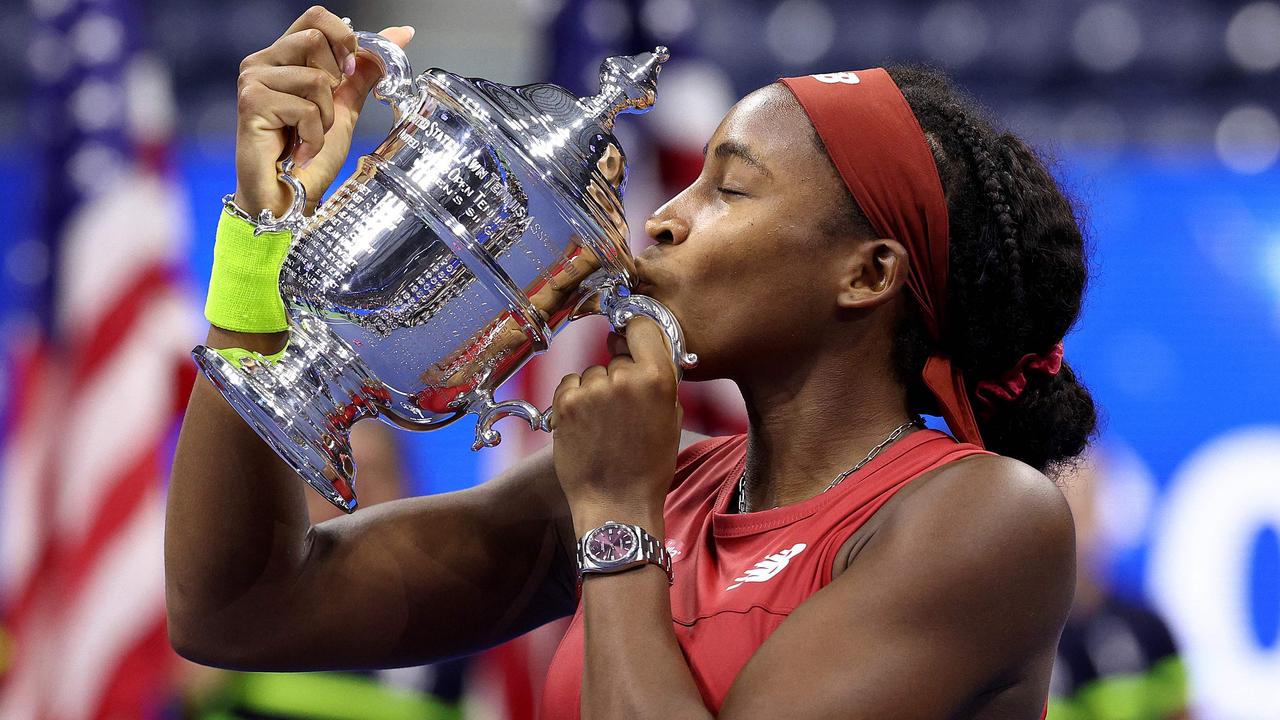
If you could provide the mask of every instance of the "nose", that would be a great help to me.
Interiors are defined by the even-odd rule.
[[[645,233],[658,244],[680,244],[687,239],[689,232],[689,224],[671,211],[671,203],[667,203],[646,220],[645,227]]]

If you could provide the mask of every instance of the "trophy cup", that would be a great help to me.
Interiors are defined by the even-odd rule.
[[[377,58],[385,72],[373,95],[393,108],[395,128],[312,215],[304,218],[305,191],[286,159],[281,177],[294,191],[291,206],[281,219],[264,210],[257,231],[288,229],[295,235],[280,275],[280,290],[290,317],[290,341],[275,362],[253,354],[234,364],[204,345],[192,351],[198,367],[245,420],[315,489],[344,512],[357,507],[349,427],[370,416],[408,430],[434,430],[471,413],[478,416],[474,449],[499,443],[493,422],[510,414],[525,419],[531,428],[548,431],[549,414],[522,400],[495,401],[492,393],[573,318],[603,313],[619,331],[636,315],[652,317],[665,332],[677,368],[693,368],[697,357],[684,351],[683,335],[673,315],[654,299],[628,292],[636,277],[621,200],[626,158],[611,131],[616,114],[645,112],[654,100],[656,79],[667,49],[602,62],[600,93],[582,99],[551,83],[512,87],[432,69],[415,78],[401,48],[377,34],[359,32],[358,44]]]

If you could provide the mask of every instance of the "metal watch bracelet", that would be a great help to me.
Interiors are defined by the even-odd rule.
[[[662,541],[649,533],[641,526],[608,521],[600,526],[588,531],[578,540],[577,547],[578,580],[579,588],[585,575],[594,574],[608,574],[622,572],[648,564],[653,564],[663,569],[670,585],[674,582],[671,556],[665,548]],[[587,546],[593,536],[612,527],[629,532],[635,540],[635,548],[624,556],[612,561],[600,561],[593,557]]]

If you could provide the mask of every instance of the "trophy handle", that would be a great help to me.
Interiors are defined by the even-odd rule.
[[[655,321],[667,339],[678,380],[682,375],[683,370],[695,368],[698,362],[697,354],[685,352],[685,341],[681,327],[672,312],[656,300],[648,296],[631,293],[627,286],[616,280],[609,278],[599,283],[599,296],[600,314],[608,318],[615,331],[625,334],[625,326],[637,316],[645,316]]]
[[[604,315],[616,331],[624,333],[626,325],[637,316],[649,317],[656,322],[667,339],[679,380],[684,370],[695,367],[698,361],[697,354],[686,352],[683,333],[674,315],[663,305],[651,297],[631,293],[626,285],[603,272],[597,272],[583,281],[582,285],[587,291],[572,319],[598,314]],[[517,400],[496,403],[489,391],[480,391],[472,399],[466,410],[479,415],[473,450],[500,444],[501,436],[492,426],[498,420],[511,415],[516,415],[526,420],[532,429],[551,433],[554,414],[553,407],[540,411],[527,401]],[[598,312],[590,312],[591,301],[598,301]]]
[[[492,427],[495,422],[505,417],[514,415],[525,419],[533,430],[546,429],[543,414],[532,404],[522,400],[510,400],[499,403],[495,401],[490,391],[478,391],[474,399],[468,404],[467,411],[479,415],[472,450],[476,451],[484,447],[493,447],[500,443],[502,435]]]
[[[392,41],[378,34],[364,31],[355,31],[358,47],[369,52],[382,68],[383,76],[372,92],[376,98],[391,107],[396,123],[406,113],[414,109],[419,101],[419,93],[414,82],[410,63],[402,48]]]
[[[696,367],[698,360],[697,354],[686,352],[683,332],[673,313],[659,302],[651,297],[632,293],[626,285],[614,278],[603,273],[598,273],[583,281],[583,285],[596,292],[595,296],[588,296],[579,307],[580,312],[593,299],[598,300],[600,314],[605,316],[616,331],[625,334],[625,327],[633,319],[639,316],[645,316],[655,321],[667,339],[678,380],[682,377],[683,371]],[[536,429],[551,432],[555,408],[548,408],[540,413],[541,417]],[[574,319],[590,314],[596,313],[575,314]]]
[[[307,198],[305,186],[293,174],[294,160],[291,154],[281,162],[281,171],[278,178],[291,188],[292,194],[291,204],[283,216],[277,219],[271,209],[263,209],[260,213],[254,229],[254,236],[267,232],[286,231],[296,234],[306,221],[304,214]]]

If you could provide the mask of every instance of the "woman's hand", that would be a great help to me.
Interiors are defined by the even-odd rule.
[[[278,178],[277,165],[295,134],[301,144],[292,151],[296,165],[295,174],[307,189],[308,201],[312,208],[337,175],[349,151],[354,126],[367,95],[382,74],[377,63],[367,55],[358,56],[355,34],[339,17],[317,5],[304,12],[277,41],[265,49],[248,56],[241,64],[238,85],[236,160],[237,176],[236,203],[255,216],[260,209],[270,209],[279,217],[290,206],[291,192]],[[407,26],[384,29],[381,34],[404,48],[412,40],[414,30]]]
[[[655,322],[641,316],[628,323],[626,338],[612,334],[609,345],[613,356],[607,367],[593,366],[580,375],[570,374],[562,380],[554,395],[554,457],[556,471],[570,506],[578,535],[608,520],[641,524],[651,533],[660,533],[663,503],[674,474],[683,413],[678,403],[676,373],[666,338]]]

